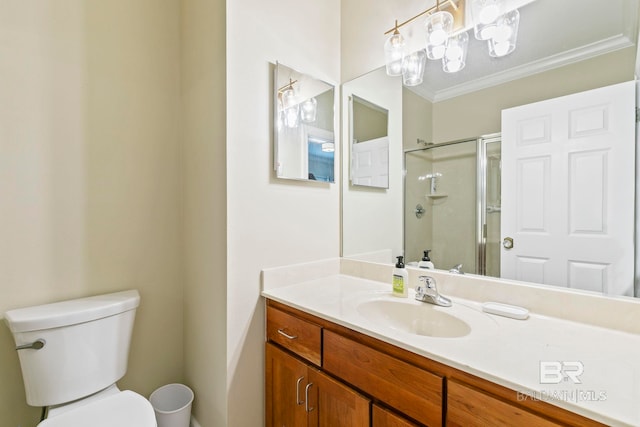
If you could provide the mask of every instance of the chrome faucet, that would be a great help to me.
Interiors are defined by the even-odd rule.
[[[415,299],[419,301],[425,302],[444,307],[450,307],[452,304],[451,300],[439,294],[436,285],[435,279],[429,276],[419,276],[419,282],[415,289],[416,294]]]
[[[465,274],[462,268],[462,264],[457,264],[449,270],[449,273],[458,274]]]

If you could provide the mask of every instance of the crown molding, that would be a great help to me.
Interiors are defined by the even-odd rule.
[[[477,91],[536,74],[578,62],[618,50],[633,46],[635,43],[625,35],[621,34],[588,45],[550,56],[541,60],[532,62],[481,78],[435,92],[421,90],[420,94],[431,102],[438,102]]]

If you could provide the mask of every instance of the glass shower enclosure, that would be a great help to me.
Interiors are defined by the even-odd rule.
[[[465,272],[499,277],[500,273],[501,153],[501,142],[500,133],[475,138],[429,145],[404,151],[405,185],[404,252],[408,264],[416,263],[421,259],[425,250],[430,250],[430,257],[436,268],[447,270],[459,264]]]

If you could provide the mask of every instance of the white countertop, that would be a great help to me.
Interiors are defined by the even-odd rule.
[[[484,313],[479,302],[452,297],[453,307],[432,307],[465,321],[472,328],[468,334],[457,338],[438,338],[418,335],[392,327],[382,318],[376,321],[366,317],[357,308],[364,302],[381,299],[408,304],[426,304],[413,300],[413,288],[408,299],[397,298],[391,295],[389,284],[341,274],[328,276],[264,290],[262,296],[285,304],[399,347],[512,389],[519,399],[539,399],[609,425],[620,426],[640,426],[640,335],[539,315],[532,313],[527,320],[516,320]],[[541,384],[540,361],[553,363],[563,362],[583,364],[583,372],[578,376],[579,384],[568,378],[557,384]],[[579,368],[575,364],[566,368],[570,371]]]

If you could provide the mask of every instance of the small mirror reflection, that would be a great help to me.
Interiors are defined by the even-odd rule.
[[[274,78],[275,82],[274,153],[274,167],[278,178],[315,181],[334,182],[335,160],[334,101],[334,86],[304,74],[278,63],[275,68]]]

